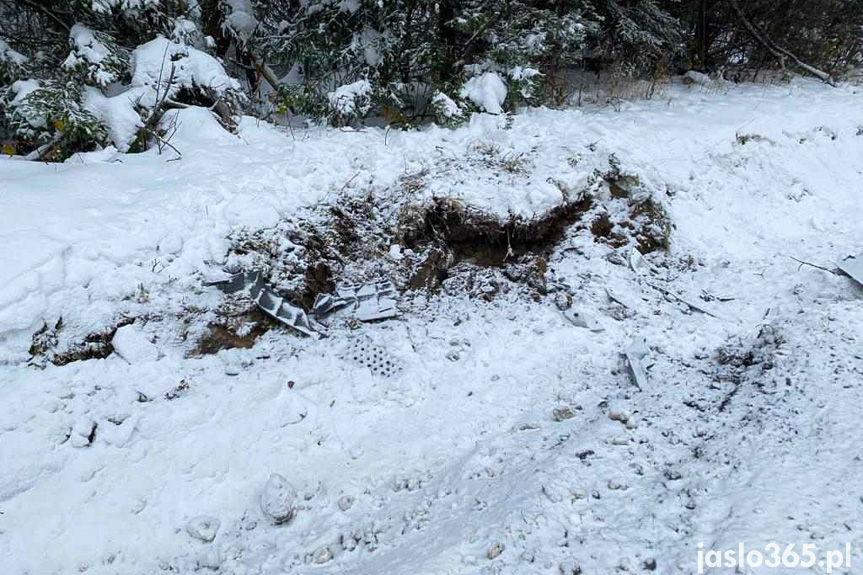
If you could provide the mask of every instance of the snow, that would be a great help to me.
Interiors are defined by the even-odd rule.
[[[220,526],[220,522],[217,518],[209,516],[199,516],[191,519],[186,528],[189,535],[194,538],[208,543],[214,540]]]
[[[28,113],[27,97],[32,93],[41,88],[41,83],[37,80],[29,79],[15,81],[11,86],[11,91],[14,95],[9,104],[10,108],[22,108],[17,111],[19,117],[26,120],[28,124],[34,128],[43,128],[46,124],[46,119],[42,116],[38,114]]]
[[[698,541],[716,549],[813,542],[820,551],[852,545],[852,566],[862,562],[860,442],[862,288],[851,279],[797,264],[790,256],[828,267],[844,254],[863,252],[860,88],[798,81],[782,86],[729,86],[725,95],[671,87],[667,99],[623,104],[620,110],[529,110],[510,121],[479,113],[464,128],[411,131],[313,129],[285,131],[245,117],[238,137],[222,132],[206,109],[176,111],[175,152],[81,154],[60,165],[0,159],[0,477],[0,563],[8,573],[132,574],[216,570],[227,573],[483,573],[640,572],[655,560],[657,573],[694,573]],[[619,263],[620,251],[573,230],[547,257],[548,272],[569,287],[576,308],[600,322],[602,333],[574,326],[548,296],[535,300],[514,295],[486,301],[444,291],[427,299],[405,294],[401,319],[337,330],[318,342],[271,330],[252,347],[189,358],[184,326],[224,297],[203,282],[223,264],[231,233],[276,225],[346,197],[423,201],[446,196],[500,216],[540,214],[582,188],[614,159],[660,200],[675,224],[668,256],[657,252]],[[26,366],[32,334],[63,317],[63,341],[75,341],[134,317],[114,335],[120,354],[41,369]],[[401,361],[403,370],[389,377],[377,376],[347,359],[361,336]],[[638,337],[646,341],[646,384],[636,389],[619,354]],[[658,282],[725,319],[703,315],[653,288]],[[147,351],[134,361],[122,353],[127,337]],[[394,246],[381,257],[404,263],[410,250]],[[728,348],[728,364],[713,359],[719,347]],[[741,352],[751,352],[752,365],[734,364]],[[607,288],[633,309],[608,302]]]
[[[361,34],[355,36],[352,41],[351,49],[356,51],[362,50],[364,55],[365,61],[368,65],[374,68],[381,64],[383,59],[382,46],[388,38],[373,28],[366,27]]]
[[[183,17],[177,17],[174,23],[174,28],[171,34],[172,39],[188,44],[194,45],[196,40],[200,37],[200,33],[195,22]],[[206,47],[210,48],[213,46],[208,46]]]
[[[712,83],[710,77],[703,73],[694,70],[690,70],[685,73],[682,79],[683,82],[693,84],[708,85]]]
[[[164,93],[173,68],[173,82],[169,89],[169,95],[173,95],[183,88],[205,87],[213,90],[216,95],[222,95],[225,91],[240,89],[237,81],[228,76],[221,64],[213,57],[192,47],[173,42],[163,37],[159,37],[136,48],[132,55],[132,75],[131,86],[133,91],[137,88],[149,88],[143,92],[144,104],[150,107],[155,103],[156,92]]]
[[[180,90],[205,88],[211,90],[214,97],[222,96],[226,91],[239,89],[237,81],[229,77],[222,66],[215,58],[194,48],[159,37],[134,49],[131,60],[132,74],[131,84],[118,94],[107,96],[98,89],[86,88],[84,106],[107,126],[110,138],[116,148],[124,152],[130,148],[143,124],[139,109],[151,109],[168,91],[168,97],[175,97]],[[196,111],[189,111],[190,121]],[[210,136],[214,131],[207,131]]]
[[[150,361],[156,361],[159,357],[159,352],[157,347],[153,343],[149,341],[145,335],[132,325],[126,325],[116,330],[111,342],[115,352],[123,359],[131,364]]]
[[[493,72],[487,72],[481,75],[470,78],[465,84],[462,89],[461,96],[469,99],[482,110],[492,114],[501,114],[503,110],[502,106],[506,98],[507,93],[507,89],[506,85],[499,75]]]
[[[5,62],[10,62],[14,65],[21,66],[27,62],[27,57],[11,48],[3,39],[0,39],[0,61]]]
[[[444,93],[437,93],[432,100],[433,105],[437,106],[440,110],[443,117],[448,119],[455,118],[460,118],[463,114],[463,112],[456,102],[454,101]]]
[[[158,6],[161,0],[91,0],[91,5],[93,10],[98,13],[109,13],[115,10],[133,11],[140,10],[150,7]]]
[[[118,80],[117,74],[105,69],[101,63],[112,55],[108,48],[98,40],[92,30],[81,24],[74,24],[70,31],[69,36],[74,48],[67,58],[63,63],[63,67],[69,70],[82,66],[96,69],[95,80],[98,85],[105,86]]]
[[[297,512],[297,495],[296,491],[286,478],[279,474],[273,473],[270,477],[263,489],[261,496],[261,509],[264,514],[272,523],[277,525],[289,522],[294,518]]]
[[[230,27],[237,34],[241,41],[245,42],[249,40],[255,32],[258,23],[255,14],[254,6],[250,0],[227,0],[226,3],[230,10],[227,16],[227,21]]]
[[[690,85],[697,85],[709,88],[712,88],[721,85],[721,79],[716,80],[705,74],[694,70],[690,70],[685,73],[682,78],[682,83]]]
[[[39,81],[30,79],[31,80],[18,80],[11,85],[11,89],[15,96],[10,102],[10,106],[15,107],[19,106],[31,92],[39,89],[40,85]]]
[[[227,146],[243,144],[241,140],[235,135],[225,130],[218,122],[214,114],[206,108],[198,107],[191,107],[180,111],[176,110],[166,112],[163,121],[163,127],[167,133],[173,127],[171,142],[182,147],[199,144],[202,140]]]
[[[132,95],[126,92],[110,97],[105,96],[100,90],[92,87],[85,87],[83,106],[107,126],[109,136],[111,140],[120,151],[127,151],[129,147],[136,137],[139,130],[143,125],[143,121],[135,108],[135,103]]]
[[[365,114],[370,107],[370,97],[372,89],[370,82],[365,78],[356,82],[338,87],[336,90],[328,93],[328,99],[333,110],[343,117],[349,117]]]
[[[509,75],[512,79],[517,81],[526,80],[541,75],[540,71],[534,68],[518,66],[516,66],[509,71]]]
[[[75,51],[89,63],[97,65],[108,56],[110,52],[104,44],[97,40],[93,31],[79,23],[72,26],[70,30],[69,37],[75,47]],[[63,65],[69,67],[68,62]]]

